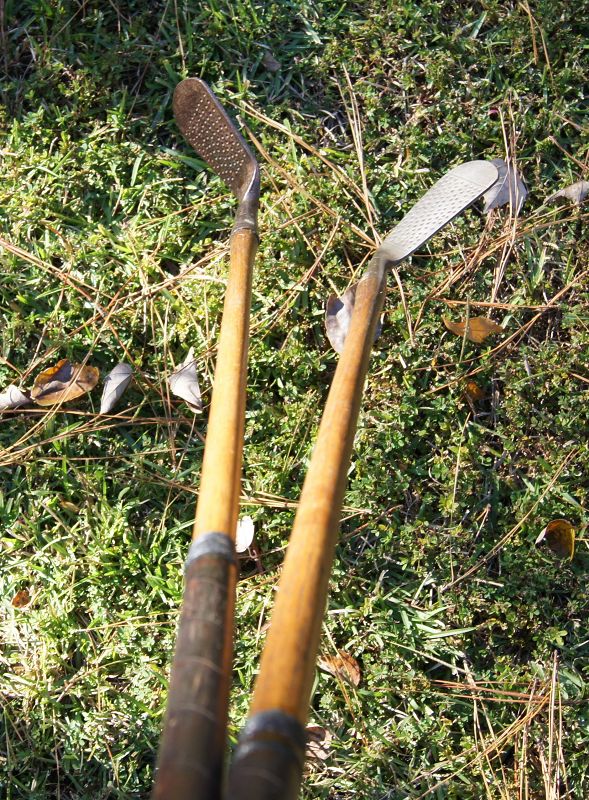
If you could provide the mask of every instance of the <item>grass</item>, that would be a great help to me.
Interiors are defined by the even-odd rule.
[[[587,795],[588,656],[586,570],[589,309],[586,210],[543,204],[550,193],[587,175],[588,141],[584,90],[589,74],[580,10],[566,3],[427,2],[183,2],[5,0],[0,5],[0,385],[31,386],[35,375],[61,358],[86,359],[105,375],[120,359],[132,362],[137,374],[117,417],[97,416],[98,392],[66,407],[5,414],[0,418],[0,698],[0,797],[31,800],[148,797],[163,709],[207,422],[169,396],[164,379],[192,345],[197,353],[205,405],[209,402],[234,200],[181,139],[171,116],[171,93],[182,76],[203,76],[245,125],[262,165],[261,241],[255,279],[242,508],[255,519],[264,573],[244,559],[239,587],[230,738],[234,742],[245,715],[296,502],[336,360],[325,340],[322,309],[330,291],[342,293],[360,272],[375,243],[448,166],[473,157],[516,157],[531,192],[522,214],[470,212],[400,270],[405,306],[392,278],[382,334],[373,353],[354,454],[322,645],[326,656],[345,648],[361,665],[362,682],[356,690],[319,669],[310,719],[333,733],[329,756],[308,766],[303,797],[376,800],[410,798],[581,798]],[[559,562],[533,542],[547,521],[569,518],[581,536],[573,562]],[[479,347],[448,334],[441,317],[462,318],[489,313],[506,332]],[[467,379],[477,381],[486,398],[472,406],[463,395]],[[24,609],[10,602],[24,588],[32,597]]]

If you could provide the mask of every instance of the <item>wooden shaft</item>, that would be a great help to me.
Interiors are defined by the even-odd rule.
[[[275,754],[297,738],[283,729],[277,736],[268,730],[260,730],[263,719],[274,715],[274,728],[281,715],[286,726],[298,723],[299,731],[306,724],[330,573],[339,528],[340,516],[364,383],[376,326],[384,299],[386,284],[386,272],[380,259],[376,256],[358,285],[351,325],[326,403],[310,465],[304,484],[290,540],[249,714],[251,733],[246,729],[237,750],[230,776],[229,797],[233,800],[257,797],[261,800],[294,798],[297,794],[302,770],[301,758],[293,758],[287,770],[282,762],[278,775],[271,764],[279,761]]]
[[[247,357],[249,336],[249,317],[251,301],[252,266],[257,244],[257,237],[251,230],[243,229],[235,232],[231,239],[231,264],[225,299],[214,382],[214,388],[208,423],[198,502],[192,538],[211,531],[225,532],[234,538],[237,524],[245,410]]]
[[[186,567],[186,584],[177,642],[171,673],[167,710],[160,747],[152,800],[218,800],[221,794],[232,650],[234,597],[237,570],[234,547],[239,501],[245,407],[247,358],[253,260],[257,246],[257,235],[247,228],[233,232],[230,245],[230,267],[219,340],[216,369],[192,544]]]
[[[306,723],[329,577],[339,526],[341,510],[365,377],[376,326],[384,298],[384,286],[377,271],[368,273],[358,286],[351,325],[326,403],[311,461],[301,495],[289,544],[251,707],[251,713],[279,709]]]

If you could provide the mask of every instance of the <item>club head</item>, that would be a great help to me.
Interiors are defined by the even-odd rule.
[[[173,105],[175,119],[184,137],[197,153],[227,184],[240,202],[255,195],[256,201],[259,193],[259,171],[257,162],[245,141],[207,84],[198,78],[187,78],[178,84],[174,92]]]
[[[396,264],[407,258],[442,228],[469,206],[498,180],[498,170],[494,164],[484,161],[472,161],[461,164],[448,172],[429,189],[426,193],[405,216],[378,248],[376,255],[384,257],[388,263]]]

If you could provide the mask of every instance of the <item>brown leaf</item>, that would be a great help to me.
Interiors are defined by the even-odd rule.
[[[484,400],[487,396],[484,390],[480,388],[476,382],[472,380],[467,381],[464,389],[467,399],[474,403]]]
[[[574,204],[579,205],[584,201],[589,192],[589,181],[578,181],[554,193],[548,197],[546,202],[552,202],[558,199],[563,199],[572,201]]]
[[[27,606],[30,602],[31,598],[30,593],[28,589],[22,589],[15,594],[11,602],[14,608],[23,608]]]
[[[329,756],[331,752],[331,743],[333,738],[333,734],[321,726],[311,724],[306,727],[307,742],[306,753],[306,759],[313,761],[325,761]]]
[[[464,337],[466,329],[466,338],[475,343],[481,343],[490,335],[503,332],[503,328],[499,324],[488,318],[479,316],[471,318],[463,322],[454,322],[445,317],[441,317],[446,327],[457,336]]]
[[[356,659],[344,650],[338,650],[337,655],[321,656],[318,661],[318,665],[327,672],[346,681],[356,687],[360,684],[361,678],[361,672],[360,667]]]
[[[545,540],[550,549],[560,558],[572,560],[574,555],[575,545],[575,530],[571,523],[564,519],[554,519],[542,530],[535,542],[536,545]]]
[[[30,396],[38,405],[47,406],[70,401],[92,390],[97,384],[99,377],[99,370],[92,366],[73,364],[67,359],[62,359],[53,367],[46,369],[37,376]]]
[[[519,214],[519,212],[528,194],[526,186],[521,177],[511,164],[508,165],[503,159],[493,159],[492,162],[497,168],[499,173],[498,179],[483,196],[484,200],[484,212],[487,213],[492,209],[500,207],[509,204],[515,215]]]

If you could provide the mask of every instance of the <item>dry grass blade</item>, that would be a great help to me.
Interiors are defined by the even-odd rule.
[[[4,248],[8,252],[17,257],[39,268],[55,277],[64,283],[69,285],[86,300],[94,305],[95,288],[81,281],[77,278],[73,278],[70,274],[57,268],[17,245],[10,242],[2,237],[0,237],[0,248]]]
[[[292,188],[306,198],[318,208],[322,213],[331,218],[339,219],[338,215],[328,204],[323,202],[307,190],[303,184],[295,178],[274,159],[269,154],[254,134],[248,130],[249,137],[264,160],[271,165],[274,170],[283,177]],[[355,223],[348,222],[351,231],[372,248],[375,244],[374,240],[370,237],[360,228]]]
[[[366,174],[361,120],[357,101],[351,81],[348,72],[344,68],[344,71],[350,103],[347,113],[361,178],[362,192],[362,196],[369,226],[375,241],[379,242],[380,238],[375,228],[374,223],[375,210],[370,199]],[[346,96],[340,89],[340,92],[345,103]]]
[[[509,203],[509,215],[504,224],[506,232],[505,242],[500,258],[495,266],[491,300],[496,301],[508,262],[511,256],[516,238],[519,212],[527,195],[527,190],[518,173],[516,159],[518,135],[512,107],[510,99],[508,107],[510,119],[510,127],[508,132],[503,113],[501,113],[501,124],[507,161],[498,158],[498,167],[502,174],[496,186],[499,192],[494,198],[493,204],[488,203],[484,211],[489,211],[491,207],[495,207]]]
[[[473,565],[449,583],[441,587],[440,591],[444,592],[470,577],[489,561],[492,557],[502,549],[505,545],[522,527],[535,511],[546,496],[553,488],[557,481],[559,476],[578,453],[578,448],[574,448],[561,462],[555,471],[547,485],[525,515],[505,534],[498,541],[487,553]]]
[[[269,127],[279,131],[285,135],[295,143],[312,155],[320,160],[329,170],[337,181],[350,190],[357,196],[354,202],[355,208],[362,214],[364,206],[364,196],[362,191],[343,170],[326,157],[321,151],[309,144],[302,138],[280,123],[268,117],[256,109],[250,104],[246,102],[244,107],[248,114],[254,118],[262,122]],[[361,201],[362,205],[357,203],[357,198]]]
[[[405,317],[409,339],[412,347],[415,347],[414,328],[412,323],[411,314],[407,303],[403,284],[398,270],[395,266],[390,270],[397,284]]]
[[[457,770],[452,770],[450,774],[441,779],[434,784],[431,780],[435,774],[452,766],[452,761],[446,760],[441,762],[429,773],[430,783],[430,788],[424,792],[416,796],[414,800],[425,800],[433,790],[439,790],[453,781],[455,777],[466,769],[476,767],[482,768],[489,756],[496,758],[500,755],[509,743],[523,730],[527,729],[533,721],[539,718],[550,702],[549,692],[539,696],[537,702],[532,702],[526,706],[526,710],[500,732],[491,738],[490,743],[482,742],[482,750],[478,742],[472,747],[461,753],[462,766]],[[413,778],[416,783],[422,776],[418,775]],[[509,796],[506,800],[512,800]],[[535,694],[533,688],[531,693]]]
[[[539,311],[519,329],[505,339],[486,354],[487,357],[494,356],[519,342],[534,326],[542,317],[549,310],[556,307],[560,300],[576,286],[583,284],[583,281],[589,273],[589,269],[580,273],[577,278],[569,283],[561,289],[550,299],[546,305],[541,307]],[[426,391],[425,394],[434,394],[447,389],[452,386],[460,382],[461,378],[457,377],[440,386],[435,387]],[[473,369],[469,372],[468,377],[472,378],[484,368],[482,366]],[[477,357],[464,360],[461,364],[471,364],[479,359]]]

